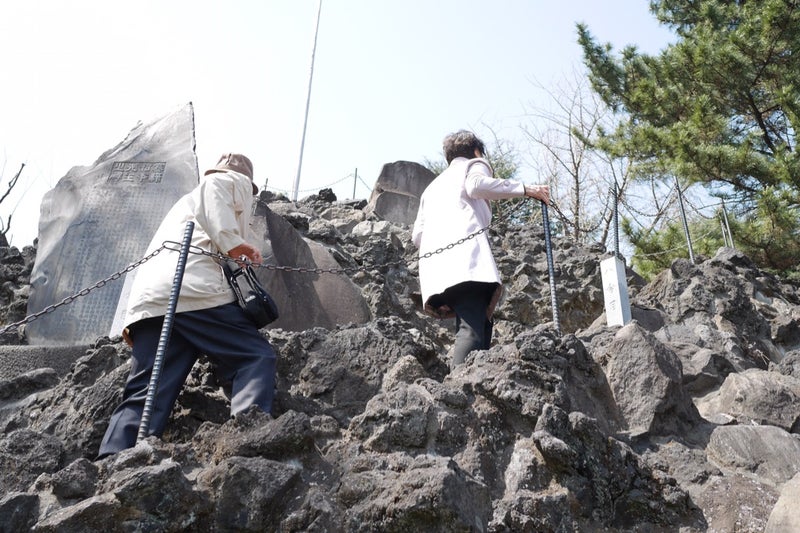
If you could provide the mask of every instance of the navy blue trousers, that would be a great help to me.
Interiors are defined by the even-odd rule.
[[[275,351],[235,302],[209,309],[177,313],[174,317],[170,338],[165,353],[150,419],[148,435],[162,435],[175,402],[192,367],[200,355],[204,354],[216,365],[221,377],[232,382],[231,415],[256,405],[269,414],[273,403],[276,360]],[[137,322],[130,327],[133,344],[131,368],[124,390],[122,401],[112,415],[97,456],[104,457],[135,445],[141,420],[164,318],[156,317]]]
[[[491,283],[470,281],[460,283],[445,290],[442,294],[442,301],[448,305],[456,314],[456,334],[454,344],[451,350],[451,368],[463,363],[470,351],[490,349],[493,330],[493,321],[486,316],[492,298],[497,287],[497,283]]]

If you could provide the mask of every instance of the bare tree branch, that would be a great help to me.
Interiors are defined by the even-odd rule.
[[[20,167],[16,174],[9,180],[6,191],[0,198],[0,205],[5,201],[16,186],[25,166],[25,163],[21,163]],[[12,209],[7,218],[4,225],[0,220],[0,233],[6,241],[5,237],[11,227],[11,222],[13,213]]]

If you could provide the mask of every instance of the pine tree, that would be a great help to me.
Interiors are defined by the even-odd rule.
[[[655,55],[640,54],[635,47],[626,47],[617,58],[609,45],[598,44],[584,24],[577,28],[593,88],[610,107],[626,117],[615,131],[605,133],[603,146],[607,151],[632,157],[636,176],[658,175],[687,184],[702,183],[711,193],[725,198],[737,219],[736,244],[761,266],[787,274],[799,270],[800,249],[800,162],[796,146],[800,115],[800,0],[652,0],[651,9],[660,22],[674,30],[677,40]]]

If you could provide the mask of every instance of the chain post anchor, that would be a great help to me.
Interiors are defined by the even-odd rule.
[[[608,326],[622,326],[628,324],[632,318],[627,284],[625,263],[619,255],[613,255],[600,261],[601,277],[603,288],[606,322]]]
[[[186,263],[194,227],[194,221],[187,221],[185,231],[180,250],[172,287],[155,357],[148,387],[147,394],[137,435],[137,443],[144,439],[148,436],[150,420],[152,414],[154,399],[157,392],[165,352],[171,333],[173,320],[185,270]]]

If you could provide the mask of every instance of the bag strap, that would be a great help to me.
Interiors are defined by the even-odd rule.
[[[248,264],[244,267],[243,271],[249,282],[252,287],[262,292],[266,292],[266,291],[257,277],[255,271],[252,266]]]
[[[250,264],[240,265],[232,259],[226,259],[222,264],[223,270],[229,283],[239,298],[243,297],[242,290],[239,284],[239,277],[243,276],[248,284],[253,288],[265,292],[265,290],[257,277],[253,268]]]
[[[237,280],[238,276],[242,274],[242,268],[233,261],[227,259],[222,262],[222,269],[229,284],[234,292],[236,297],[239,301],[243,301],[243,296]]]

